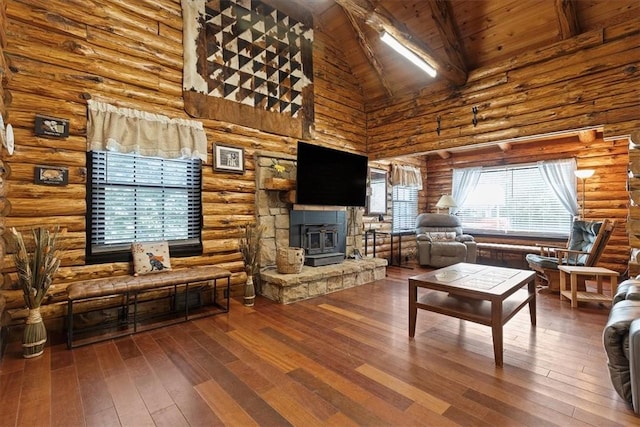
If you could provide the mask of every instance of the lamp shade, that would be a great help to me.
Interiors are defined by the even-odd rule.
[[[440,209],[441,208],[452,208],[457,207],[457,204],[455,200],[451,195],[445,195],[442,195],[436,205],[436,208]]]
[[[575,170],[574,172],[576,176],[577,177],[581,179],[586,179],[592,177],[595,171],[596,170],[590,169],[581,169],[579,170]]]

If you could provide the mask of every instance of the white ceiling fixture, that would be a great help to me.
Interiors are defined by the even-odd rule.
[[[432,77],[435,78],[437,74],[436,70],[432,66],[427,63],[389,34],[386,31],[381,34],[381,40],[383,41],[395,50],[424,71]]]

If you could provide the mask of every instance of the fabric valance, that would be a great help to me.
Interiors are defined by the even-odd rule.
[[[413,187],[417,188],[418,190],[422,190],[423,187],[422,182],[421,170],[418,168],[412,166],[404,165],[393,164],[391,174],[391,184],[400,186]]]
[[[207,161],[207,141],[203,126],[201,122],[176,118],[171,118],[161,115],[128,108],[118,107],[105,103],[88,100],[87,151],[97,150],[112,151],[122,153],[135,153],[147,156],[161,157],[169,159],[182,158],[201,159],[205,164]]]

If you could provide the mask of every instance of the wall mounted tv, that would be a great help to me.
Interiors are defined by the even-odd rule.
[[[298,204],[332,206],[365,206],[368,165],[368,157],[299,141],[297,149],[296,200]]]

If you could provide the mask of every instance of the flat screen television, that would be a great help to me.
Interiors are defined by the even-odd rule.
[[[366,198],[366,184],[368,168],[368,158],[365,156],[303,142],[299,140],[297,149],[296,200],[297,204],[332,206],[365,206]]]

